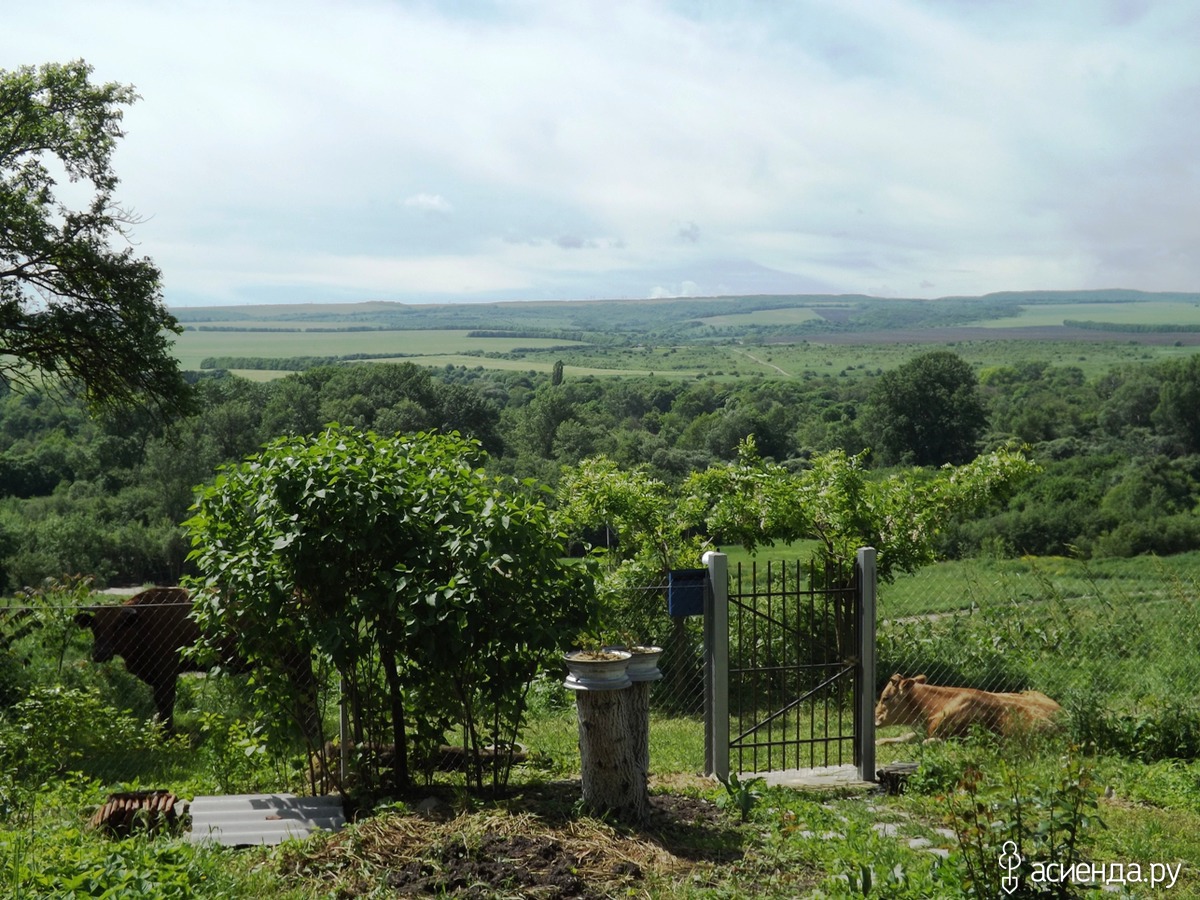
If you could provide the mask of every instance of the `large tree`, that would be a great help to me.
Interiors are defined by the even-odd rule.
[[[82,392],[93,409],[111,409],[146,404],[168,413],[185,408],[189,391],[171,352],[169,333],[180,329],[161,299],[161,273],[150,260],[133,255],[128,229],[136,220],[113,197],[118,181],[110,161],[120,136],[123,107],[138,99],[131,86],[91,83],[91,67],[82,61],[0,71],[0,380],[27,383],[43,372],[59,378]],[[64,177],[74,184],[60,196],[59,181]]]
[[[866,426],[883,461],[920,465],[962,464],[975,457],[979,440],[987,423],[987,412],[979,392],[978,379],[968,363],[952,351],[939,350],[923,354],[881,376],[871,394]]]
[[[204,489],[188,523],[197,570],[197,619],[216,633],[234,632],[243,656],[260,666],[259,679],[276,676],[268,698],[286,710],[294,705],[279,647],[307,647],[327,657],[342,677],[354,742],[381,741],[395,745],[394,784],[400,791],[410,786],[409,746],[437,747],[447,726],[458,726],[472,766],[468,779],[482,787],[486,746],[511,747],[525,711],[529,686],[538,669],[585,626],[593,606],[590,570],[566,560],[565,538],[552,527],[546,506],[515,482],[486,475],[481,445],[454,434],[423,433],[388,438],[339,425],[317,436],[281,438],[244,463],[223,467],[215,483]],[[495,753],[489,764],[494,786],[507,779],[512,757]]]

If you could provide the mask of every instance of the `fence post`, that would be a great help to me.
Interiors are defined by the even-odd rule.
[[[870,782],[876,781],[875,760],[874,695],[876,679],[876,596],[877,583],[875,548],[865,547],[857,551],[856,570],[859,599],[857,630],[858,634],[859,686],[858,690],[854,753],[860,780]]]
[[[727,782],[729,775],[729,691],[728,559],[725,554],[710,550],[702,558],[708,570],[709,589],[705,594],[704,624],[706,749],[705,774]]]

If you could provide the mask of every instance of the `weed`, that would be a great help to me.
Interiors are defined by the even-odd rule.
[[[717,805],[722,808],[738,810],[741,822],[747,822],[753,809],[763,795],[761,789],[765,784],[765,779],[757,777],[742,781],[737,774],[731,772],[727,779],[720,780],[726,792],[717,798]]]
[[[977,896],[997,896],[1003,887],[1008,896],[1034,896],[1043,888],[1050,893],[1059,892],[1064,885],[1024,881],[1021,894],[1014,893],[1003,879],[1017,877],[1012,870],[1003,868],[1002,859],[1016,853],[1018,866],[1033,863],[1069,867],[1080,861],[1093,831],[1105,827],[1098,813],[1098,795],[1091,767],[1074,748],[1065,756],[1056,778],[1024,772],[1000,759],[994,762],[999,772],[990,776],[972,765],[966,769],[956,790],[945,797],[947,825],[955,831],[960,851],[953,859],[959,864],[962,886]]]

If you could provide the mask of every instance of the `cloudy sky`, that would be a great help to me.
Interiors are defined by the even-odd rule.
[[[7,18],[0,32],[0,68],[85,58],[99,80],[134,84],[143,99],[126,113],[126,135],[115,157],[121,199],[146,219],[135,231],[140,249],[164,270],[166,299],[172,305],[363,300],[436,301],[820,292],[926,297],[1008,290],[1121,287],[1200,291],[1200,5],[1192,0],[700,0],[688,2],[601,0],[286,0],[42,0]]]

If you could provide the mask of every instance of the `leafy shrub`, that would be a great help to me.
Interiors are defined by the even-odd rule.
[[[1131,557],[1143,554],[1169,555],[1192,550],[1200,547],[1200,519],[1191,512],[1139,521],[1122,522],[1096,539],[1092,549],[1096,556],[1111,557]]]
[[[879,678],[886,679],[893,671],[908,675],[927,674],[935,683],[1002,691],[1020,691],[1029,687],[1029,679],[1021,665],[1020,647],[1027,652],[1032,643],[1026,635],[1007,634],[1008,629],[998,629],[993,617],[974,613],[937,621],[925,618],[885,623],[879,632],[877,646],[878,660],[876,668]]]
[[[281,758],[272,754],[263,736],[263,727],[232,719],[221,713],[206,712],[200,715],[200,729],[203,739],[196,753],[219,793],[255,792],[277,788],[282,784],[297,780],[280,771]]]
[[[141,751],[161,744],[160,732],[104,704],[97,690],[49,686],[39,686],[32,689],[28,697],[12,706],[0,721],[0,768],[8,769],[24,780],[35,779],[77,768],[100,765],[105,758]]]
[[[494,787],[508,780],[511,754],[484,755],[486,745],[511,746],[525,713],[529,685],[541,666],[578,631],[591,611],[593,592],[588,567],[564,561],[566,539],[555,531],[543,501],[530,498],[535,488],[485,474],[481,445],[458,436],[427,433],[387,438],[356,429],[332,426],[318,437],[277,439],[246,464],[224,467],[215,484],[205,490],[187,524],[200,573],[195,611],[203,628],[237,635],[243,657],[257,665],[256,679],[273,687],[269,699],[284,711],[299,709],[296,680],[280,662],[280,644],[330,660],[345,686],[354,742],[381,740],[395,748],[394,787],[410,787],[409,756],[427,755],[450,726],[458,726],[471,759],[469,783],[482,788],[486,763]]]
[[[1038,883],[1028,878],[1030,864],[1055,864],[1067,867],[1081,861],[1094,830],[1104,827],[1098,812],[1098,792],[1090,767],[1078,752],[1069,752],[1055,777],[1040,773],[1028,774],[1000,759],[992,761],[993,775],[971,765],[964,772],[956,789],[945,797],[946,819],[958,839],[959,851],[950,857],[958,872],[961,888],[972,897],[1062,895],[1067,885],[1049,882]],[[1012,858],[1013,849],[1019,858],[1017,870],[1003,869],[1002,858]],[[1020,882],[1015,891],[1001,879],[1017,877]]]
[[[940,795],[953,791],[962,779],[967,769],[981,765],[973,743],[969,741],[964,744],[953,744],[938,741],[917,745],[918,769],[908,779],[906,788],[911,794]]]
[[[1114,753],[1146,763],[1169,759],[1190,760],[1200,758],[1200,710],[1181,703],[1158,703],[1139,711],[1127,712],[1114,711],[1106,707],[1100,693],[1085,690],[1073,693],[1067,699],[1066,706],[1072,740],[1099,753]]]

